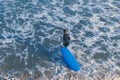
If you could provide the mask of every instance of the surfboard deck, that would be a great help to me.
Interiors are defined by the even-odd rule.
[[[62,47],[61,50],[62,55],[66,64],[72,69],[75,71],[79,71],[80,70],[80,66],[76,59],[67,47]]]

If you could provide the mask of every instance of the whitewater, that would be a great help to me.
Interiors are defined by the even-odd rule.
[[[120,0],[0,0],[0,80],[120,80]],[[64,61],[60,51],[60,47],[62,46],[63,29],[67,29],[70,36],[71,37],[70,44],[68,47],[73,54],[75,56],[81,67],[81,70],[77,72],[74,71],[69,68]]]

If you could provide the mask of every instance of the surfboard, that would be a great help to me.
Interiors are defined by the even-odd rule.
[[[67,47],[62,47],[61,50],[62,55],[66,64],[73,70],[75,71],[79,71],[80,70],[80,66],[77,60],[76,59]]]

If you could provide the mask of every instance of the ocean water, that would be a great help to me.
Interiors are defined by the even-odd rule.
[[[0,80],[120,80],[120,0],[0,0]],[[71,39],[69,47],[68,47],[73,54],[81,65],[81,71],[75,72],[66,65],[60,52],[60,47],[62,43],[63,28],[68,29]]]

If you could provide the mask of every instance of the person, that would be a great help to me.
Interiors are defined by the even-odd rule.
[[[65,28],[63,31],[64,32],[63,39],[63,45],[66,47],[68,47],[70,39],[70,35],[69,37],[68,32]]]

